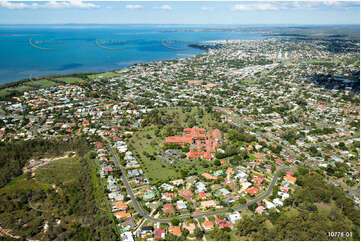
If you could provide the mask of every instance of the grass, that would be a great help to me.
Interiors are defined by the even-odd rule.
[[[74,84],[84,81],[82,78],[74,77],[63,77],[59,78],[54,79],[58,81],[65,82],[67,84]]]
[[[21,86],[14,88],[9,88],[1,89],[0,92],[0,97],[3,97],[11,93],[12,91],[23,92],[34,89],[35,88],[27,85],[21,85]]]
[[[79,160],[76,158],[68,158],[66,159],[58,160],[51,163],[42,167],[35,171],[35,178],[28,180],[27,178],[27,174],[23,174],[15,178],[11,181],[4,187],[0,190],[0,194],[5,193],[19,192],[38,189],[46,191],[51,188],[53,184],[67,184],[76,182],[78,177],[77,173],[81,167]]]
[[[248,80],[242,80],[241,82],[245,84],[255,84],[259,82],[256,80],[252,80],[246,79]]]
[[[30,86],[32,86],[38,88],[47,88],[58,85],[57,83],[49,80],[43,79],[41,80],[32,81],[28,83],[26,83]]]
[[[40,168],[36,171],[36,179],[41,182],[45,184],[67,184],[77,182],[78,172],[80,172],[81,166],[79,160],[75,158],[65,158],[67,159],[62,159],[51,163],[44,167],[44,169]]]
[[[124,76],[124,73],[110,72],[107,72],[103,73],[92,75],[87,76],[91,79],[99,78],[101,76],[105,78],[118,77],[122,76],[123,74]]]

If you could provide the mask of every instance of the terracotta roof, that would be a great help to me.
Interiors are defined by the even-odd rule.
[[[162,211],[164,212],[162,213],[173,213],[174,211],[173,205],[171,204],[164,204],[163,207]]]
[[[117,209],[126,210],[128,209],[128,205],[122,201],[116,201],[118,202],[113,202],[113,204]]]
[[[198,199],[208,198],[207,197],[207,196],[204,192],[200,192],[198,195]]]
[[[254,195],[254,194],[258,193],[259,190],[255,187],[250,188],[246,189],[246,192],[250,194],[250,195]]]
[[[213,223],[212,221],[207,220],[203,222],[203,226],[207,229],[213,229],[214,228]]]
[[[202,201],[201,203],[201,207],[205,208],[210,207],[214,207],[216,206],[216,202],[213,200],[210,200],[206,201]]]
[[[176,226],[174,227],[169,227],[168,230],[174,234],[172,235],[179,236],[183,233],[181,233],[181,229],[180,226]]]
[[[123,218],[127,218],[131,216],[131,214],[124,211],[119,211],[121,212],[116,212],[113,214],[117,217]]]
[[[192,199],[191,198],[193,194],[190,190],[181,190],[179,194],[181,194],[179,195],[188,199]]]
[[[283,177],[285,178],[284,179],[292,183],[295,183],[297,179],[294,177],[287,175]]]
[[[208,173],[204,173],[201,175],[207,179],[216,180],[219,178],[216,176],[212,176],[212,175]]]

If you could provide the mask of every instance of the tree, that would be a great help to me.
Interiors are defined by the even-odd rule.
[[[204,233],[201,229],[197,227],[194,231],[195,237],[196,235],[197,240],[201,240],[204,234]]]
[[[178,219],[174,218],[171,220],[171,224],[174,226],[178,226],[180,222]]]

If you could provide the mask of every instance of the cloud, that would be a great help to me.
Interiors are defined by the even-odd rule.
[[[157,8],[165,10],[172,10],[172,7],[169,5],[162,5],[158,7]]]
[[[338,1],[334,1],[330,0],[328,1],[323,1],[322,3],[326,5],[331,6],[337,5],[340,3]]]
[[[144,7],[141,5],[126,5],[124,6],[128,9],[139,9]]]
[[[280,8],[280,7],[274,4],[268,3],[259,3],[255,4],[240,4],[234,5],[232,9],[237,11],[241,11],[258,10],[279,10]]]
[[[215,10],[214,9],[214,7],[201,7],[200,9],[203,11]]]
[[[65,1],[49,0],[49,1],[42,4],[34,3],[30,4],[15,2],[10,2],[7,0],[0,0],[0,7],[2,7],[10,9],[29,9],[48,8],[52,9],[65,8],[81,8],[86,9],[93,8],[97,8],[100,6],[95,4],[87,2],[86,4],[83,0],[71,0]]]

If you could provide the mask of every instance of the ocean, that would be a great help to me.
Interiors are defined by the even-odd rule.
[[[180,25],[77,25],[68,24],[66,25],[0,25],[0,84],[18,80],[32,76],[38,76],[54,74],[65,74],[79,72],[101,72],[124,68],[136,63],[149,62],[168,59],[182,58],[202,53],[204,50],[189,47],[189,44],[195,44],[210,40],[239,39],[249,40],[264,39],[263,35],[254,33],[227,31],[223,29],[216,32],[212,26]],[[209,29],[213,31],[203,31]]]

